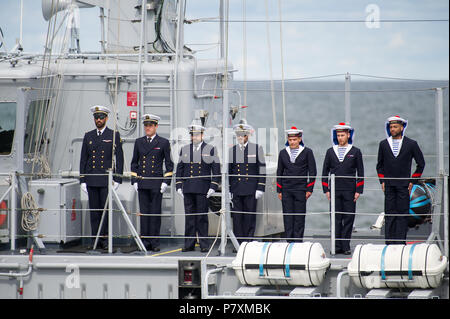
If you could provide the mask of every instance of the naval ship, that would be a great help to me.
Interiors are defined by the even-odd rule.
[[[336,236],[332,227],[319,231],[306,230],[304,243],[287,243],[278,236],[284,231],[281,203],[276,198],[276,177],[277,151],[276,134],[270,134],[269,141],[276,150],[266,150],[267,173],[265,194],[258,202],[255,238],[239,245],[232,228],[230,199],[228,185],[226,149],[234,143],[232,125],[252,119],[240,98],[241,92],[232,86],[235,69],[228,59],[228,0],[218,0],[217,27],[219,46],[218,59],[201,59],[185,43],[184,24],[193,23],[185,18],[186,0],[42,0],[42,17],[49,23],[43,54],[27,53],[20,42],[9,51],[0,51],[0,112],[2,119],[0,161],[0,299],[293,299],[316,298],[343,299],[353,298],[448,299],[448,174],[444,169],[443,88],[436,88],[436,109],[437,177],[432,181],[422,181],[423,196],[429,201],[424,216],[408,234],[409,245],[384,245],[383,214],[375,218],[372,227],[358,230],[352,238],[353,256],[345,256],[335,252]],[[209,200],[209,235],[213,243],[208,253],[198,251],[181,252],[184,235],[184,206],[172,183],[163,196],[160,252],[147,251],[141,240],[137,194],[131,184],[130,162],[135,139],[144,135],[141,116],[148,113],[160,115],[158,134],[170,140],[174,164],[178,162],[179,149],[190,142],[187,128],[194,119],[206,127],[205,138],[219,149],[221,168],[221,187]],[[79,160],[83,135],[94,127],[89,108],[93,105],[108,105],[112,113],[107,126],[121,134],[125,161],[123,182],[117,190],[110,186],[107,204],[103,212],[108,215],[108,247],[101,249],[91,242],[98,237],[90,232],[88,197],[80,188]],[[98,8],[101,28],[101,52],[83,52],[77,21],[78,9]],[[350,88],[350,75],[346,74],[346,104]],[[331,204],[329,215],[333,217],[336,212]],[[113,172],[109,170],[108,177],[112,180]]]

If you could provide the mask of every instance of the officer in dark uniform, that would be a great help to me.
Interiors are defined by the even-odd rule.
[[[263,196],[265,189],[265,159],[262,146],[252,143],[248,141],[250,135],[253,128],[245,122],[238,124],[233,127],[238,143],[229,150],[229,176],[230,191],[232,195],[233,211],[232,215],[233,221],[233,231],[240,244],[244,241],[246,237],[254,237],[256,222],[256,213],[257,200]],[[246,177],[246,175],[258,175],[261,177]]]
[[[410,198],[409,193],[413,185],[414,180],[408,178],[420,178],[423,172],[425,165],[424,157],[417,142],[405,136],[404,136],[408,123],[406,120],[398,116],[392,116],[387,119],[385,126],[387,138],[381,141],[379,145],[377,166],[376,167],[382,188],[385,193],[385,236],[386,244],[405,244],[408,228],[408,217],[410,202]],[[416,169],[411,177],[411,172],[412,158],[416,163]],[[402,179],[388,179],[391,178],[404,178]]]
[[[168,140],[156,134],[160,117],[150,114],[144,114],[143,120],[146,136],[136,139],[131,164],[132,183],[138,192],[140,211],[144,216],[140,216],[141,232],[141,236],[145,236],[142,241],[148,250],[159,251],[160,242],[158,236],[160,235],[161,219],[161,206],[163,193],[170,184],[174,166],[171,157],[170,144]],[[166,171],[163,175],[163,163],[165,164]],[[153,213],[155,216],[145,216]],[[156,179],[154,177],[162,177]]]
[[[93,114],[96,127],[95,129],[86,133],[83,140],[80,159],[80,181],[82,190],[88,194],[89,200],[91,229],[93,237],[97,235],[98,229],[108,193],[108,174],[107,170],[113,168],[113,172],[121,175],[123,172],[123,154],[122,145],[119,132],[115,132],[105,126],[110,112],[108,108],[99,105],[89,108]],[[101,236],[107,236],[108,217],[106,213],[100,233]],[[122,178],[118,176],[113,176],[115,190],[122,182]],[[107,244],[106,238],[100,238],[98,244],[100,248],[106,248]],[[115,161],[113,161],[113,150],[114,148]],[[102,174],[100,175],[91,175],[93,174]]]
[[[185,242],[183,252],[195,250],[196,232],[200,238],[200,242],[201,252],[208,252],[210,244],[207,238],[208,234],[208,198],[219,188],[220,174],[220,164],[216,148],[209,144],[203,142],[203,133],[205,129],[202,125],[194,123],[189,127],[192,143],[184,146],[181,150],[176,172],[176,187],[178,194],[184,198],[185,214]],[[196,176],[203,176],[199,178]]]
[[[364,171],[363,160],[361,151],[357,147],[353,146],[354,129],[345,123],[340,123],[332,128],[331,135],[333,146],[327,150],[324,160],[322,174],[323,178],[322,181],[323,191],[330,201],[330,194],[331,182],[328,177],[329,173],[338,176],[353,176],[356,178],[335,178],[335,207],[336,213],[335,218],[336,250],[336,254],[340,254],[351,255],[350,242],[355,216],[356,202],[363,190],[364,184]],[[346,212],[342,215],[338,212]]]
[[[314,156],[312,150],[304,145],[302,138],[303,131],[291,126],[291,129],[286,130],[288,140],[286,144],[286,148],[281,150],[278,157],[277,176],[277,188],[278,196],[282,203],[283,216],[285,232],[285,237],[289,243],[294,241],[302,242],[305,226],[306,204],[308,198],[312,195],[317,171]],[[285,178],[285,176],[294,176],[297,178]],[[297,176],[305,176],[304,178]]]

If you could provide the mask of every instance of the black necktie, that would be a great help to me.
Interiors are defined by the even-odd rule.
[[[100,130],[98,130],[98,136],[102,136],[100,135],[102,134]]]

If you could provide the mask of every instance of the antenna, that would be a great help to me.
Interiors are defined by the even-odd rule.
[[[45,20],[47,21],[51,19],[51,17],[60,11],[62,11],[66,9],[71,5],[75,5],[79,8],[90,8],[94,7],[94,5],[88,4],[85,3],[77,0],[74,1],[70,0],[42,0],[42,13]]]

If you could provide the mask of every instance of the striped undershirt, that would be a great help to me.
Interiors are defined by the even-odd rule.
[[[401,140],[399,139],[392,139],[392,148],[394,156],[397,157],[399,152],[399,145]]]
[[[341,163],[344,159],[345,152],[347,148],[346,146],[344,147],[338,147],[338,158],[340,162],[341,160]]]
[[[294,163],[297,155],[299,151],[299,148],[293,149],[292,148],[290,149],[291,157],[290,156],[291,163]]]

